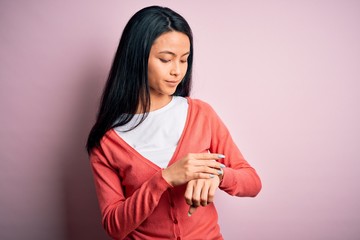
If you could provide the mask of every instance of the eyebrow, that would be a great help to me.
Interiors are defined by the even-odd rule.
[[[158,53],[161,54],[169,54],[175,56],[176,56],[176,54],[170,51],[162,51]],[[184,56],[190,54],[190,50],[189,52],[186,52],[186,53],[181,56]]]

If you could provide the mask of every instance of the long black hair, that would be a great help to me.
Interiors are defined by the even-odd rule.
[[[99,147],[101,139],[107,131],[114,127],[121,126],[129,122],[140,107],[141,111],[145,113],[141,121],[145,119],[150,108],[150,93],[148,83],[148,60],[151,47],[156,39],[161,35],[167,32],[174,31],[180,32],[186,34],[190,41],[190,53],[188,59],[188,66],[186,74],[174,93],[175,96],[189,96],[191,88],[193,53],[193,40],[191,28],[185,19],[180,15],[169,8],[156,6],[150,6],[142,9],[133,15],[125,27],[122,34],[102,96],[99,110],[96,121],[89,134],[86,147],[89,154],[94,147]]]

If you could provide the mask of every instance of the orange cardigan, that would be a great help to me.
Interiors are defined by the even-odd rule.
[[[210,204],[205,207],[199,207],[191,217],[187,215],[189,207],[185,201],[184,194],[187,184],[177,187],[172,187],[162,178],[162,169],[141,155],[117,135],[114,130],[110,130],[103,137],[100,148],[94,148],[90,155],[90,160],[93,171],[96,190],[102,216],[102,224],[109,235],[115,239],[223,239],[218,223],[218,216],[214,204]],[[184,130],[169,165],[189,153],[199,153],[208,151],[225,155],[225,158],[218,161],[226,165],[222,181],[219,188],[231,195],[255,197],[261,189],[261,182],[256,172],[246,161],[232,139],[226,127],[211,107],[202,101],[187,98],[189,103],[188,114]]]

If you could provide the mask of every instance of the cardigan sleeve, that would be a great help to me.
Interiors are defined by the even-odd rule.
[[[161,171],[156,172],[152,177],[142,184],[140,188],[136,190],[130,197],[125,198],[120,178],[116,170],[112,168],[105,156],[97,149],[90,154],[90,161],[94,178],[96,191],[102,216],[102,224],[108,234],[114,239],[123,239],[140,225],[153,211],[157,205],[163,193],[171,186],[163,179]]]
[[[226,155],[224,159],[218,160],[227,167],[223,169],[224,173],[222,181],[219,187],[222,190],[233,196],[246,197],[255,197],[260,192],[262,185],[259,177],[255,170],[244,158],[242,154],[234,142],[227,128],[219,117],[212,108],[208,105],[209,108],[207,114],[209,115],[210,127],[212,132],[210,148],[211,153],[212,152],[218,153]]]

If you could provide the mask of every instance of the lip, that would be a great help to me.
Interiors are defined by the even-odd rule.
[[[175,86],[173,85],[178,85],[180,81],[178,80],[166,80],[164,81],[170,85]]]

